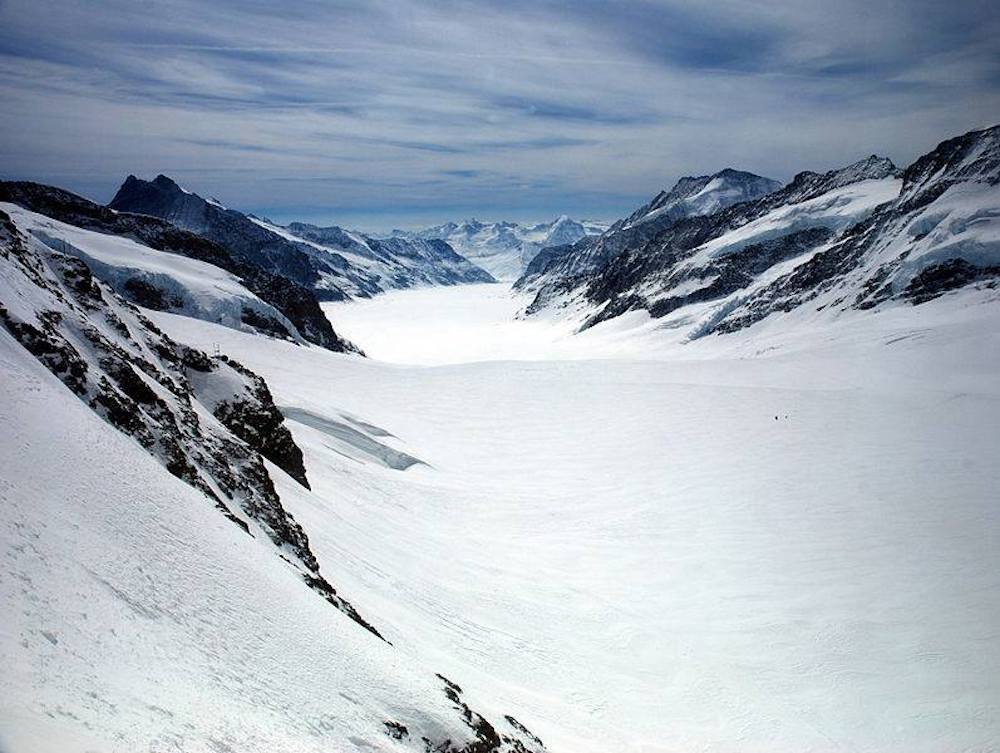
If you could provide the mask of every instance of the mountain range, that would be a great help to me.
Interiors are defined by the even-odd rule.
[[[995,285],[1000,271],[996,225],[997,186],[1000,181],[1000,126],[948,139],[901,171],[889,160],[875,155],[827,173],[803,172],[782,188],[757,176],[729,171],[695,179],[687,178],[599,236],[541,252],[514,285],[531,298],[523,313],[529,316],[548,309],[565,312],[585,329],[630,312],[643,312],[690,339],[739,330],[768,317],[807,306],[828,312],[876,308],[894,300],[918,304],[968,284]],[[714,186],[734,183],[740,188],[712,196]]]
[[[563,214],[555,220],[528,225],[505,221],[485,223],[475,219],[469,219],[458,223],[450,222],[417,231],[394,230],[391,237],[410,239],[443,240],[468,259],[489,272],[497,280],[512,281],[518,278],[542,248],[570,244],[588,236],[599,234],[606,229],[606,225],[592,221],[578,222]]]
[[[150,182],[129,175],[108,206],[113,210],[155,216],[214,241],[273,273],[280,274],[312,290],[319,300],[342,300],[373,295],[388,290],[424,284],[451,284],[493,281],[490,275],[459,255],[448,244],[435,240],[375,239],[337,227],[319,227],[300,223],[284,228],[267,220],[233,210],[184,189],[168,177],[160,175]]]

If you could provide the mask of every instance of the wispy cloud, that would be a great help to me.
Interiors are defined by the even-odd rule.
[[[229,203],[281,216],[306,207],[329,212],[329,218],[415,216],[436,220],[461,209],[493,217],[559,211],[612,217],[684,173],[702,173],[732,165],[785,179],[800,168],[824,169],[876,150],[903,162],[948,134],[989,123],[1000,111],[1000,20],[989,2],[918,0],[888,4],[854,0],[792,0],[786,4],[723,0],[711,4],[670,0],[365,0],[277,2],[260,0],[7,0],[0,4],[0,156],[4,175],[52,181],[106,200],[126,173],[165,173]]]

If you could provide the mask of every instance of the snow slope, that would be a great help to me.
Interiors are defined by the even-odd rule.
[[[682,346],[645,323],[606,322],[581,335],[526,335],[536,361],[514,360],[509,327],[534,327],[540,322],[508,323],[495,285],[458,290],[412,291],[374,300],[346,328],[377,356],[363,363],[224,332],[224,347],[268,377],[279,404],[315,416],[351,416],[392,435],[387,439],[423,462],[402,473],[330,452],[331,436],[309,425],[292,425],[319,498],[337,502],[288,503],[339,583],[390,626],[389,639],[435,657],[470,687],[510,708],[556,751],[987,751],[1000,745],[1000,654],[994,637],[1000,614],[1000,561],[995,428],[1000,420],[1000,307],[993,291],[964,290],[916,308],[905,305],[828,322],[797,313],[776,328],[765,322],[753,337],[716,338]],[[364,340],[400,318],[424,322],[426,339],[450,344],[421,359],[449,365],[414,367],[405,332],[395,341]],[[194,345],[218,338],[216,327],[159,314],[158,323]],[[494,311],[469,317],[463,334],[448,311]],[[616,354],[599,335],[616,326]],[[559,344],[572,336],[575,352]]]
[[[0,459],[0,612],[0,664],[5,670],[0,706],[0,749],[18,751],[247,750],[434,750],[451,753],[544,753],[545,748],[516,718],[492,710],[487,721],[475,696],[444,677],[435,656],[418,656],[397,632],[398,651],[327,580],[333,561],[318,562],[307,535],[285,506],[318,506],[297,447],[263,380],[226,355],[211,356],[171,340],[138,310],[95,279],[80,260],[21,232],[5,215],[0,215],[0,365],[4,387],[0,408],[4,429]],[[356,428],[335,437],[395,470],[405,468],[368,423],[338,416]],[[294,420],[326,431],[337,422],[298,412]],[[265,350],[270,339],[255,334],[250,339]],[[216,334],[236,331],[207,323]]]
[[[299,339],[296,329],[282,313],[253,294],[232,274],[205,262],[153,249],[128,238],[82,229],[8,203],[0,202],[0,210],[8,215],[22,232],[31,235],[53,248],[81,259],[101,279],[123,294],[128,295],[128,286],[140,281],[156,288],[164,298],[167,308],[178,313],[219,323],[226,327],[253,330],[246,322],[248,310],[259,319],[272,321],[285,330],[287,336]]]
[[[439,680],[355,625],[305,586],[292,569],[248,543],[247,536],[215,511],[203,495],[171,476],[130,439],[110,429],[4,332],[0,330],[0,361],[6,393],[0,407],[4,428],[2,516],[4,565],[0,589],[0,654],[3,658],[5,691],[0,699],[0,748],[15,753],[158,750],[213,751],[255,751],[406,750],[385,735],[384,720],[393,720],[428,734],[462,734]]]

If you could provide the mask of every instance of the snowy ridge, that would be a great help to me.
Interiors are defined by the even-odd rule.
[[[547,249],[532,260],[515,284],[520,289],[573,285],[573,281],[598,271],[624,251],[642,246],[664,229],[685,218],[702,216],[743,201],[767,195],[780,185],[775,181],[743,171],[728,169],[712,175],[681,178],[670,191],[663,191],[628,217],[616,222],[600,235],[584,238],[573,244]]]
[[[491,281],[490,275],[452,251],[446,244],[412,244],[402,241],[390,244],[353,234],[336,227],[322,228],[297,223],[294,229],[281,227],[264,219],[242,214],[183,190],[170,178],[160,174],[151,182],[128,176],[109,206],[113,209],[156,216],[217,243],[237,256],[309,288],[322,300],[343,300],[374,295],[386,290],[430,284],[453,284]]]
[[[493,282],[492,276],[456,252],[446,242],[434,240],[391,238],[379,239],[369,237],[335,226],[321,227],[304,223],[292,223],[286,229],[254,217],[256,223],[294,242],[303,243],[320,253],[320,259],[331,254],[347,259],[351,266],[364,272],[375,282],[372,289],[359,288],[356,294],[366,298],[368,293],[428,285],[446,285]]]
[[[712,175],[681,178],[670,191],[662,191],[652,201],[612,227],[613,230],[625,230],[656,220],[672,221],[684,217],[711,214],[733,204],[754,199],[780,188],[781,184],[776,181],[743,171],[727,169]]]
[[[138,311],[98,282],[78,257],[63,253],[64,245],[25,236],[6,214],[0,214],[0,240],[4,261],[2,285],[3,322],[9,332],[109,424],[132,437],[172,474],[204,493],[230,519],[250,534],[252,523],[301,570],[305,580],[362,625],[376,633],[324,580],[304,532],[283,508],[262,459],[266,457],[308,488],[302,457],[261,378],[225,356],[212,357],[173,342]]]
[[[8,215],[21,232],[33,236],[54,250],[77,257],[84,262],[93,274],[124,296],[135,299],[152,308],[170,311],[240,329],[258,329],[303,342],[295,327],[283,314],[254,295],[234,275],[205,262],[155,250],[127,238],[81,229],[0,201],[0,210]]]

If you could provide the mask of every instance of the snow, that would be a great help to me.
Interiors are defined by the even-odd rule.
[[[1000,265],[1000,212],[996,205],[997,189],[986,184],[969,182],[951,186],[934,202],[912,220],[903,232],[894,237],[879,255],[881,259],[897,258],[904,250],[909,250],[896,283],[900,290],[916,274],[926,267],[960,257],[976,266],[987,267]]]
[[[429,708],[442,717],[449,711],[433,675],[417,672],[390,647],[365,632],[306,587],[298,574],[221,516],[207,498],[169,474],[136,444],[105,424],[17,344],[5,330],[0,330],[0,361],[5,389],[0,414],[5,431],[0,492],[4,564],[0,585],[0,655],[3,659],[5,692],[0,697],[0,749],[17,753],[156,750],[327,751],[370,745],[373,750],[396,750],[380,732],[382,719],[415,720],[409,708]]]
[[[7,213],[22,232],[33,235],[45,244],[84,260],[96,276],[120,290],[126,280],[136,277],[152,283],[168,297],[178,300],[177,311],[243,330],[242,311],[249,309],[282,323],[290,333],[297,331],[283,314],[248,290],[237,277],[211,264],[179,255],[156,250],[126,238],[79,228],[24,209],[15,204],[0,202],[0,211]]]
[[[919,307],[901,305],[831,319],[804,306],[738,334],[682,344],[679,333],[636,311],[573,336],[573,318],[512,319],[523,304],[503,284],[392,291],[369,301],[324,305],[336,328],[373,356],[364,360],[228,329],[192,318],[147,312],[174,339],[229,354],[265,377],[304,454],[312,492],[273,472],[281,500],[306,530],[325,574],[394,645],[376,640],[306,588],[293,571],[89,410],[0,329],[2,448],[0,610],[0,654],[9,691],[0,696],[0,749],[5,751],[166,750],[220,751],[418,750],[380,734],[383,719],[443,730],[452,711],[432,673],[443,672],[476,698],[475,709],[515,715],[555,753],[813,751],[939,753],[1000,748],[1000,526],[995,428],[1000,424],[1000,313],[996,291],[960,291]]]
[[[500,287],[405,292],[375,299],[345,321],[346,306],[329,309],[335,323],[377,356],[361,362],[227,332],[224,348],[265,375],[281,404],[325,416],[344,410],[395,436],[389,442],[426,463],[401,472],[344,459],[326,449],[322,432],[295,425],[317,497],[289,503],[338,583],[390,626],[392,642],[441,661],[448,671],[519,716],[556,751],[985,750],[1000,744],[1000,653],[994,638],[1000,612],[1000,515],[996,508],[995,427],[1000,419],[997,299],[964,293],[917,308],[902,306],[824,325],[793,318],[749,336],[708,341],[649,353],[647,322],[617,323],[617,340],[634,350],[615,356],[585,334],[570,353],[562,335],[508,322]],[[221,336],[201,323],[159,315],[157,321],[178,337],[203,344]],[[371,340],[390,324],[413,323],[393,337]],[[513,359],[519,337],[529,360]]]
[[[696,265],[716,257],[737,252],[749,244],[762,242],[778,236],[815,227],[825,227],[838,232],[861,220],[879,206],[897,198],[902,181],[894,177],[880,180],[866,180],[833,190],[808,201],[782,206],[755,220],[705,244],[691,259],[691,264]]]

